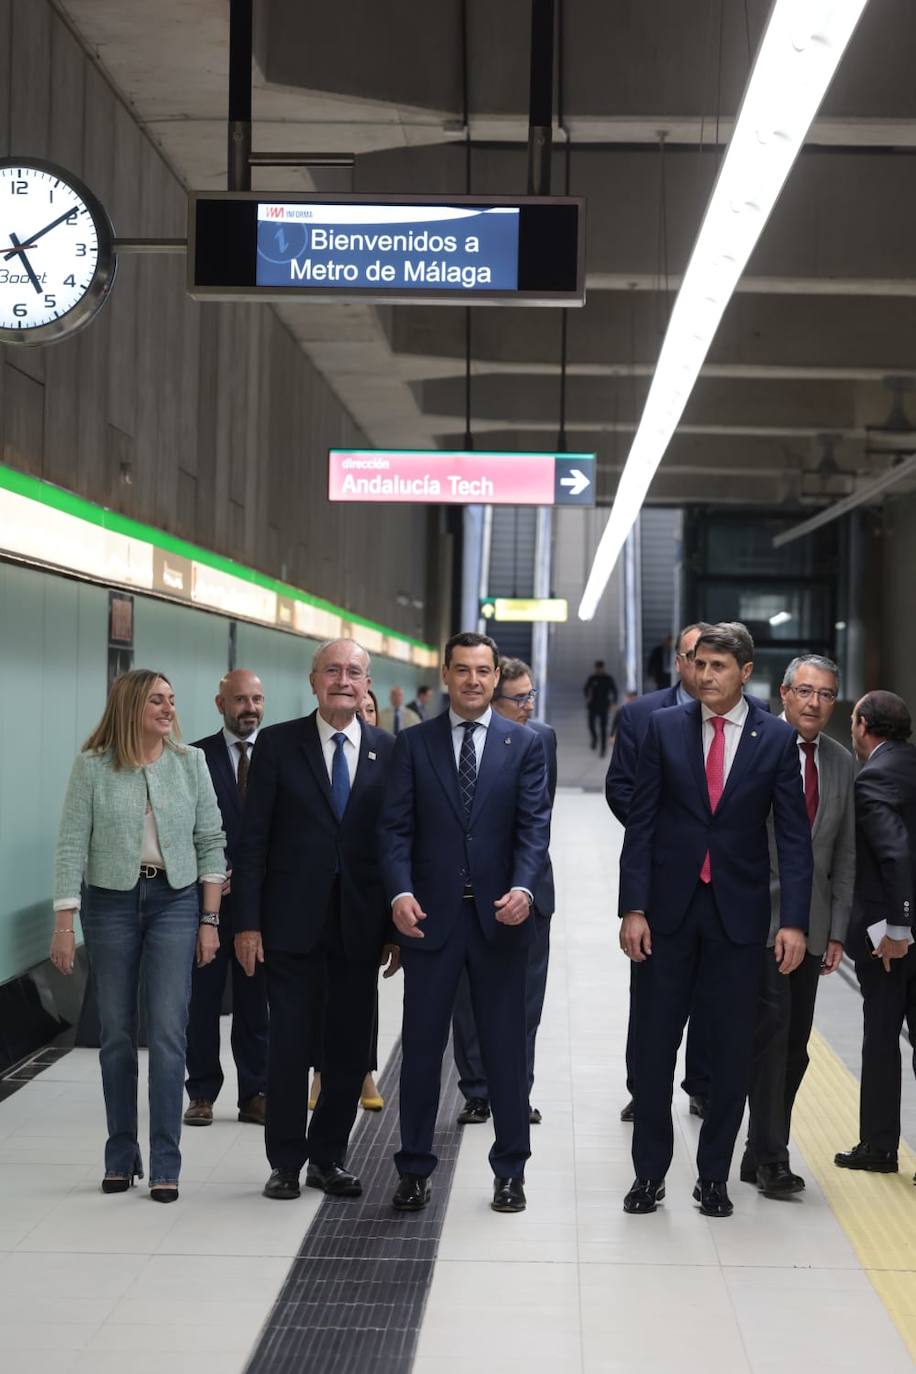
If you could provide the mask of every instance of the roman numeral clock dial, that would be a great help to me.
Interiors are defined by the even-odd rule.
[[[35,345],[59,339],[85,326],[104,303],[113,283],[116,265],[112,226],[102,205],[80,181],[53,164],[33,159],[0,158],[0,342],[10,345]]]

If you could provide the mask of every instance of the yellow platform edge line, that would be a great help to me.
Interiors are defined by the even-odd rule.
[[[813,1030],[809,1044],[810,1066],[796,1101],[791,1133],[858,1257],[867,1276],[895,1324],[912,1357],[916,1362],[916,1189],[913,1182],[916,1157],[903,1141],[899,1148],[899,1174],[885,1175],[839,1169],[834,1163],[834,1154],[853,1145],[859,1138],[859,1082],[819,1033]]]

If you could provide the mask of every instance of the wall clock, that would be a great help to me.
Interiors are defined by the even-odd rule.
[[[68,172],[46,161],[26,157],[0,159],[0,342],[13,346],[43,344],[70,334],[84,327],[104,304],[113,283],[116,267],[113,230],[105,209],[85,185]]]

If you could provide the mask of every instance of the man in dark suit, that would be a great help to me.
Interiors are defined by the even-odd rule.
[[[556,907],[552,865],[549,855],[535,890],[531,916],[534,932],[529,948],[526,1009],[528,1061],[529,1118],[531,1124],[541,1124],[541,1112],[529,1103],[534,1077],[534,1063],[536,1036],[542,1013],[546,987],[549,957],[550,920]],[[467,1100],[457,1119],[461,1125],[482,1123],[490,1117],[489,1092],[473,1012],[467,975],[461,976],[452,1019],[453,1049],[459,1073],[459,1087]],[[540,736],[545,749],[548,793],[551,811],[554,803],[557,780],[557,739],[553,728],[532,718],[537,693],[533,686],[530,667],[520,659],[501,657],[499,686],[493,698],[493,710],[504,718],[527,726]]]
[[[427,719],[432,706],[432,688],[427,685],[420,685],[417,689],[415,699],[408,704],[408,709],[412,711],[422,720]]]
[[[236,669],[222,677],[215,702],[224,724],[218,732],[195,743],[205,754],[220,809],[225,834],[228,877],[223,896],[219,951],[211,964],[194,967],[187,1042],[187,1090],[190,1101],[183,1122],[193,1127],[213,1124],[213,1107],[224,1081],[220,1057],[220,1015],[228,968],[232,969],[232,1008],[231,1048],[238,1076],[238,1120],[265,1125],[268,1024],[267,997],[263,969],[258,967],[253,977],[247,979],[232,954],[232,866],[241,835],[243,809],[252,750],[263,718],[264,694],[260,677],[244,669]]]
[[[591,749],[600,748],[600,756],[605,756],[607,747],[609,709],[617,702],[617,686],[613,677],[606,669],[604,660],[595,660],[594,670],[585,682],[583,690],[586,702],[587,718]]]
[[[824,733],[838,697],[839,670],[834,661],[808,653],[788,663],[781,688],[784,718],[796,732],[800,772],[812,842],[814,872],[806,956],[797,968],[784,977],[768,952],[760,987],[749,1094],[750,1124],[740,1175],[744,1182],[756,1183],[763,1196],[780,1199],[805,1189],[805,1180],[790,1169],[789,1157],[791,1119],[795,1098],[809,1063],[807,1051],[820,976],[834,972],[842,958],[852,904],[855,869],[854,766],[850,752]],[[770,845],[772,918],[768,949],[772,950],[779,924],[780,895],[775,844],[771,832]]]
[[[702,622],[685,626],[680,630],[675,647],[675,665],[678,676],[678,684],[638,697],[620,707],[615,722],[615,736],[612,755],[606,778],[605,791],[608,807],[625,828],[632,798],[640,749],[652,715],[657,710],[687,704],[696,698],[693,658],[696,643],[701,631],[712,627]],[[708,1059],[701,1006],[695,1003],[689,1024],[685,1057],[685,1075],[682,1085],[690,1100],[690,1113],[700,1117],[704,1114],[709,1084]],[[635,965],[631,971],[631,1001],[626,1049],[627,1085],[630,1098],[621,1111],[621,1121],[633,1121],[633,1026],[632,999],[636,973]]]
[[[856,879],[848,945],[862,990],[864,1030],[860,1095],[860,1141],[849,1150],[835,1155],[838,1167],[886,1173],[897,1172],[900,1129],[901,1070],[900,1035],[905,1019],[911,1043],[916,1047],[916,948],[913,943],[913,912],[916,899],[916,749],[909,741],[912,730],[910,713],[903,699],[885,690],[868,692],[855,706],[852,716],[852,743],[857,756],[864,764],[855,782],[856,850]]]
[[[524,1166],[530,1152],[525,1018],[528,952],[534,932],[529,910],[547,858],[550,818],[543,745],[534,731],[495,715],[490,704],[499,680],[498,649],[490,637],[463,632],[448,640],[442,676],[451,710],[402,733],[396,745],[382,819],[382,862],[405,976],[400,1103],[401,1148],[394,1157],[400,1180],[392,1202],[398,1210],[419,1211],[431,1196],[430,1176],[437,1162],[432,1146],[440,1088],[441,1068],[457,986],[463,969],[467,971],[497,1136],[489,1158],[495,1177],[492,1208],[511,1213],[525,1209]]]
[[[753,641],[745,628],[732,623],[701,632],[693,654],[699,701],[653,714],[642,746],[621,858],[621,948],[638,965],[634,1007],[635,1105],[633,1155],[636,1178],[624,1201],[624,1211],[642,1214],[656,1210],[673,1152],[672,1087],[677,1051],[698,981],[707,989],[710,1014],[710,1095],[699,1139],[695,1196],[704,1215],[724,1218],[733,1212],[726,1185],[749,1079],[757,994],[770,920],[770,880],[767,820],[772,809],[781,885],[781,921],[773,952],[781,969],[788,975],[804,957],[812,884],[811,840],[800,781],[795,731],[745,699],[742,689],[753,669]]]
[[[233,879],[235,946],[239,961],[249,976],[264,962],[270,1015],[266,1133],[266,1150],[272,1169],[264,1194],[282,1200],[299,1197],[301,1166],[308,1160],[306,1185],[337,1196],[359,1196],[360,1181],[343,1167],[370,1051],[379,963],[391,928],[379,870],[377,825],[393,739],[358,719],[357,710],[370,684],[368,654],[351,639],[323,644],[315,654],[310,680],[319,708],[309,716],[262,730],[249,775],[243,834]],[[307,1133],[308,1066],[321,1063],[322,1090]]]

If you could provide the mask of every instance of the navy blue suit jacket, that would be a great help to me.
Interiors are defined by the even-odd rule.
[[[532,720],[527,724],[540,738],[544,747],[547,769],[547,787],[551,813],[554,804],[557,782],[557,738],[554,728],[540,721]],[[545,866],[534,893],[534,904],[541,915],[550,917],[555,909],[555,886],[551,860],[548,852]]]
[[[726,932],[736,944],[766,943],[771,917],[767,819],[772,809],[781,889],[780,925],[808,930],[813,868],[810,832],[801,783],[795,730],[751,702],[725,789],[715,813],[710,809],[704,764],[700,703],[692,703],[652,714],[641,750],[621,857],[620,912],[644,911],[653,930],[671,934],[682,922],[693,895],[706,852],[710,854],[714,894]]]
[[[400,943],[413,949],[433,951],[444,946],[456,921],[467,919],[466,884],[471,883],[482,932],[490,942],[530,942],[532,921],[511,928],[496,921],[494,903],[512,887],[524,887],[534,894],[545,865],[549,842],[550,806],[547,792],[544,749],[539,734],[494,713],[487,731],[470,817],[466,819],[459,789],[450,718],[447,712],[401,733],[396,740],[381,821],[382,865],[388,902],[402,892],[412,892],[428,918],[422,923],[423,940],[398,936]]]
[[[204,752],[218,802],[226,838],[226,853],[227,865],[231,868],[241,835],[242,819],[242,799],[228,753],[227,743],[220,729],[216,734],[197,740],[193,746]]]
[[[622,706],[616,718],[614,744],[606,778],[605,791],[608,806],[622,825],[626,825],[635,781],[639,754],[651,717],[658,710],[678,706],[676,685],[646,694]],[[746,694],[748,702],[769,713],[769,703]]]
[[[378,848],[378,824],[386,774],[395,745],[392,736],[362,722],[360,751],[356,774],[343,818],[337,820],[314,711],[310,716],[263,728],[256,741],[248,780],[243,829],[232,878],[234,930],[261,930],[265,948],[308,954],[321,940],[335,883],[339,882],[341,934],[345,952],[353,959],[376,959],[390,933],[390,915],[383,891]]]

